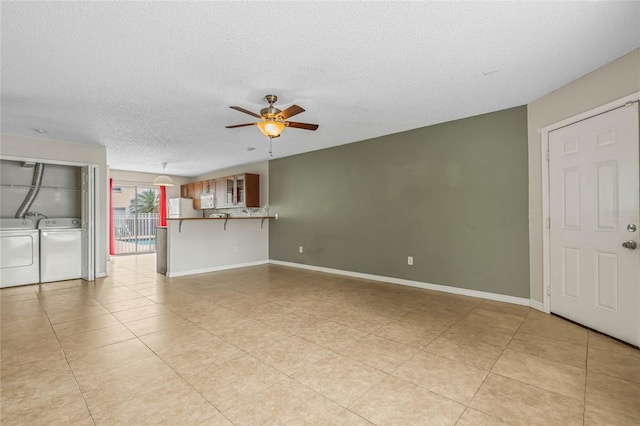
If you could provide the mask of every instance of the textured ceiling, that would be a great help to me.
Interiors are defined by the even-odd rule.
[[[317,132],[289,128],[273,143],[274,158],[296,154],[525,104],[633,50],[640,47],[640,2],[121,2],[2,2],[1,34],[1,132],[106,146],[109,165],[115,169],[160,173],[162,160],[168,162],[167,173],[189,177],[230,166],[268,159],[268,140],[254,127],[225,130],[224,125],[252,122],[253,118],[228,108],[234,104],[256,112],[266,105],[262,99],[268,92],[278,95],[281,110],[295,102],[307,110],[291,120],[320,124]],[[34,128],[48,131],[40,136]]]

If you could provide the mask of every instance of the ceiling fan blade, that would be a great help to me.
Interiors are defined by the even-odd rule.
[[[277,115],[280,117],[284,120],[305,111],[303,108],[297,105],[292,105],[281,112]]]
[[[298,128],[307,130],[311,130],[313,131],[317,130],[319,126],[317,124],[313,124],[296,122],[290,122],[288,121],[284,124],[288,127]]]
[[[245,123],[247,124],[243,124],[235,125],[225,126],[225,128],[234,128],[250,126],[256,125],[258,123]]]
[[[230,108],[244,113],[261,119],[262,118],[261,116],[257,114],[240,107],[236,106],[230,106]]]

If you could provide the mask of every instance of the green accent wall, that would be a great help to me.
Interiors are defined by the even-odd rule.
[[[304,264],[529,298],[527,127],[527,108],[523,106],[271,161],[269,165],[270,210],[279,214],[279,220],[270,222],[270,259]],[[414,266],[407,266],[407,256],[414,256]],[[305,247],[302,255],[298,251],[299,245]]]

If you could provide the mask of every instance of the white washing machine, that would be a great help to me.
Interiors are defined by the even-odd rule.
[[[49,218],[47,219],[41,219],[38,225],[40,232],[40,282],[48,282],[75,279],[81,278],[82,254],[81,221],[79,218]]]
[[[38,231],[35,226],[34,222],[30,219],[0,219],[0,287],[8,287],[21,285],[38,283],[40,271],[39,256],[39,240]]]

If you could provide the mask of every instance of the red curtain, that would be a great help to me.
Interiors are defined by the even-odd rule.
[[[167,226],[167,219],[166,221],[167,213],[166,187],[164,186],[160,186],[160,190],[159,211],[159,226]]]
[[[110,255],[115,255],[114,242],[114,223],[113,225],[114,220],[113,205],[112,199],[113,187],[113,179],[110,179],[109,196],[109,210],[110,208],[109,223],[110,234],[109,243],[109,251]]]

